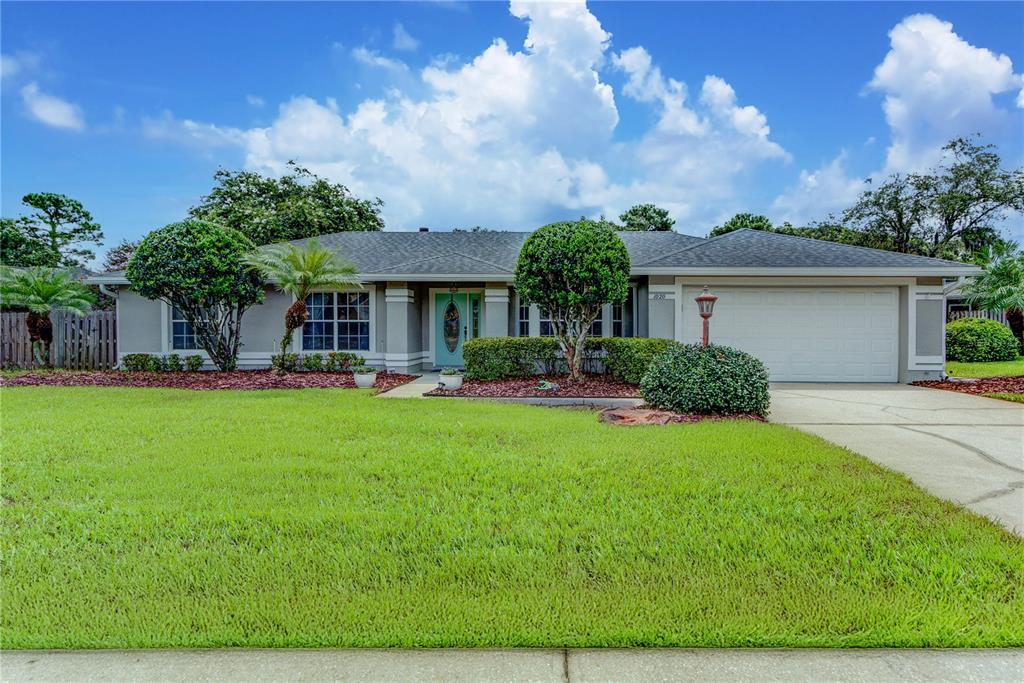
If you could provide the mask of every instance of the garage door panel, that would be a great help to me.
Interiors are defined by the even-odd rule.
[[[896,288],[734,288],[722,287],[713,291],[719,298],[711,324],[711,341],[742,349],[755,355],[765,363],[773,381],[884,382],[896,381],[898,358],[898,298]],[[694,308],[684,312],[684,341],[695,341],[701,337],[701,321]],[[686,287],[684,291],[684,305],[700,293],[700,288]]]

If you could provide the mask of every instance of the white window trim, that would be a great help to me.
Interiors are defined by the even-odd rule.
[[[941,343],[942,355],[938,356],[928,356],[918,355],[916,351],[916,330],[917,302],[927,300],[938,300],[943,302],[942,308],[943,314],[943,330],[945,323],[945,294],[941,285],[920,285],[912,284],[908,286],[907,307],[907,333],[908,340],[907,354],[909,370],[944,370],[945,364],[945,334],[943,334]]]
[[[361,287],[352,287],[341,289],[316,289],[310,293],[336,293],[369,292],[369,350],[340,350],[358,354],[367,360],[380,360],[384,358],[384,354],[376,351],[377,347],[377,333],[376,286],[372,284],[367,284]],[[302,350],[302,331],[300,327],[292,341],[291,352],[298,354],[327,353],[339,350],[335,348],[319,350]],[[334,345],[337,346],[337,330],[335,328]],[[296,297],[292,294],[291,303],[297,301]]]

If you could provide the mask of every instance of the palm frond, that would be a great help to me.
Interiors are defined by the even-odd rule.
[[[295,295],[299,299],[304,299],[311,291],[321,289],[342,289],[360,285],[358,272],[354,264],[342,258],[332,251],[321,247],[315,239],[311,239],[303,246],[288,244],[265,247],[245,257],[245,263],[282,291]]]
[[[21,306],[34,313],[45,314],[55,310],[61,310],[80,315],[86,315],[95,303],[95,297],[85,286],[76,280],[73,271],[43,267],[13,268],[4,267],[0,272],[0,302],[5,306]]]

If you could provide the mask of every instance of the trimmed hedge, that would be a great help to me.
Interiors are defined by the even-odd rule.
[[[713,345],[708,346],[679,344],[671,347],[654,361],[640,383],[641,394],[648,403],[656,407],[681,413],[714,414],[720,415],[737,414],[767,415],[769,408],[768,372],[762,361],[747,353],[730,347]]]
[[[946,324],[946,355],[949,360],[965,362],[988,362],[1014,360],[1018,353],[1018,343],[1011,330],[1006,326],[996,321],[980,318],[964,318]]]
[[[673,340],[657,338],[629,338],[613,337],[611,338],[594,338],[594,348],[604,349],[605,355],[602,359],[607,373],[616,379],[633,384],[639,384],[653,361],[671,347],[681,345]]]
[[[467,379],[494,380],[530,377],[536,375],[562,374],[568,372],[557,339],[550,337],[499,337],[474,339],[466,342],[462,349]],[[679,343],[668,339],[636,338],[608,338],[595,337],[587,339],[584,355],[584,367],[593,372],[603,363],[604,372],[621,381],[638,384],[653,360],[667,349]]]
[[[463,355],[466,379],[493,380],[528,377],[539,374],[554,374],[558,369],[560,348],[557,340],[550,337],[493,337],[467,340],[463,347]]]
[[[121,360],[121,369],[130,372],[177,372],[186,370],[191,371],[197,371],[201,368],[203,361],[202,357],[198,355],[188,355],[184,360],[177,354],[172,354],[165,356],[143,353],[131,353],[124,356]]]

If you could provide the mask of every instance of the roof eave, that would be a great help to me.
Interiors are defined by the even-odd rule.
[[[843,276],[944,276],[948,277],[974,275],[982,272],[980,267],[965,264],[961,266],[891,267],[676,267],[636,268],[631,273],[635,275],[701,275],[790,276],[795,275],[813,277],[842,275]]]

